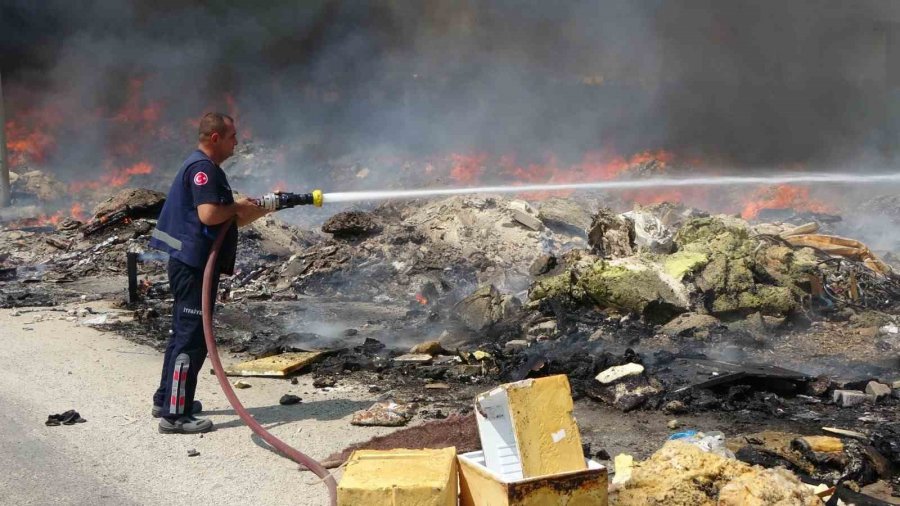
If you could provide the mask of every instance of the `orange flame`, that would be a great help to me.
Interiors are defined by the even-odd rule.
[[[67,210],[59,210],[52,214],[41,214],[35,217],[22,219],[17,222],[20,226],[36,226],[40,227],[49,226],[57,226],[61,223],[63,219],[70,218],[82,222],[86,221],[83,206],[76,202]]]
[[[50,225],[57,226],[61,220],[65,217],[63,211],[57,211],[56,213],[50,216],[44,216],[42,221],[44,225]]]
[[[71,206],[70,213],[71,217],[76,220],[84,222],[86,218],[83,212],[83,208],[81,204],[76,202]]]
[[[154,166],[148,162],[142,161],[117,171],[113,169],[100,176],[99,180],[91,181],[77,181],[69,184],[69,192],[76,193],[86,190],[96,190],[108,187],[121,187],[129,183],[133,176],[151,174],[154,170]]]
[[[138,124],[152,124],[158,122],[162,114],[162,105],[157,102],[152,102],[146,105],[142,99],[144,79],[134,77],[129,80],[127,98],[121,109],[113,115],[112,120],[117,123]]]
[[[42,214],[32,218],[28,218],[18,221],[19,226],[35,226],[39,227],[50,226],[57,226],[61,220],[66,217],[64,212],[60,210],[53,214],[52,215]]]
[[[563,183],[608,180],[619,177],[628,169],[654,161],[658,162],[664,167],[674,159],[674,154],[663,150],[640,152],[628,157],[613,154],[606,150],[588,152],[581,162],[566,166],[559,163],[555,156],[549,155],[544,163],[519,164],[514,155],[505,155],[492,162],[486,154],[450,154],[451,166],[450,175],[455,181],[466,184],[477,183],[489,165],[497,165],[503,173],[514,177],[519,181],[529,183]]]
[[[628,169],[655,161],[660,162],[664,168],[674,160],[674,154],[664,150],[647,150],[633,155],[627,158],[612,154],[608,151],[597,151],[588,153],[580,165],[576,166],[581,177],[586,181],[609,180],[622,176]]]
[[[55,146],[55,138],[51,132],[61,121],[59,117],[42,109],[33,109],[17,114],[18,120],[8,120],[4,126],[6,135],[10,166],[22,165],[30,162],[40,163],[46,160],[49,153]]]
[[[119,187],[123,186],[128,183],[132,176],[151,174],[155,168],[150,163],[143,161],[135,164],[120,171],[104,175],[101,179],[110,186]]]
[[[450,177],[456,181],[463,184],[471,184],[477,182],[480,178],[485,168],[485,163],[488,157],[482,154],[469,155],[459,154],[453,154],[450,156],[452,164],[450,171]]]
[[[744,219],[751,219],[756,217],[762,209],[792,209],[798,211],[821,212],[828,212],[832,209],[828,204],[814,200],[809,196],[809,188],[789,185],[782,185],[772,188],[761,188],[751,195],[741,214]]]
[[[561,164],[554,155],[548,155],[543,163],[519,164],[514,155],[504,155],[493,161],[485,154],[450,154],[450,177],[460,184],[478,184],[489,166],[496,166],[502,174],[512,177],[518,182],[528,184],[555,183],[560,184],[611,180],[624,175],[629,169],[655,161],[664,169],[674,158],[674,154],[663,150],[639,152],[628,157],[613,154],[608,150],[598,150],[586,154],[580,162],[569,165]],[[647,195],[640,199],[646,203],[659,202],[677,196],[674,192],[661,193],[657,192],[646,192],[638,195]],[[524,198],[537,200],[553,196],[567,196],[572,191],[554,191],[523,194]]]
[[[427,305],[428,303],[428,299],[420,293],[416,293],[418,294],[415,294],[415,298],[418,303],[422,305]]]

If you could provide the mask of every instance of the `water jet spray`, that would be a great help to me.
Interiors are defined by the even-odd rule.
[[[313,205],[320,207],[325,203],[335,203],[384,200],[396,200],[487,193],[523,193],[528,192],[604,190],[624,190],[679,187],[718,186],[735,186],[802,183],[809,184],[867,184],[900,183],[900,174],[799,173],[787,173],[752,176],[710,176],[679,178],[670,177],[635,180],[620,180],[579,183],[513,185],[492,186],[461,188],[439,188],[427,189],[333,192],[323,193],[320,189],[306,194],[280,193],[271,193],[257,200],[258,204],[270,210],[274,211],[299,205]]]
[[[836,184],[841,183],[867,184],[886,183],[900,183],[900,174],[861,174],[796,173],[761,176],[718,176],[679,178],[653,178],[638,180],[621,180],[581,183],[510,185],[462,188],[341,192],[323,193],[323,202],[330,203],[376,200],[411,199],[417,198],[486,193],[516,193],[570,190],[625,190],[676,187],[717,186],[731,186],[773,184],[802,183]]]

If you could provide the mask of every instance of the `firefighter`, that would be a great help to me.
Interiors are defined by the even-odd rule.
[[[153,397],[152,415],[159,418],[159,433],[203,433],[213,429],[212,421],[195,417],[202,409],[200,402],[194,400],[197,379],[207,353],[202,323],[201,302],[203,272],[212,243],[219,234],[226,234],[214,276],[212,294],[215,298],[220,274],[233,274],[237,244],[237,227],[246,225],[269,213],[247,198],[235,201],[225,173],[219,165],[233,155],[238,142],[234,119],[221,113],[207,113],[199,121],[199,141],[197,149],[189,155],[176,175],[151,238],[150,246],[169,253],[168,278],[174,300],[171,335],[165,352],[160,383]],[[231,225],[226,228],[225,223],[234,218]]]

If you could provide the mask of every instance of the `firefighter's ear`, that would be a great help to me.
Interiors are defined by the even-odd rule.
[[[209,137],[210,143],[215,144],[217,144],[221,138],[220,134],[217,132],[212,132]]]

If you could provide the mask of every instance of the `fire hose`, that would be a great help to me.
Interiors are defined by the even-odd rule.
[[[224,372],[217,350],[212,318],[215,294],[211,293],[219,253],[226,233],[219,233],[211,248],[204,271],[202,287],[202,317],[205,341],[215,374],[222,389],[234,410],[253,432],[284,456],[305,467],[321,478],[328,488],[331,506],[335,506],[337,502],[337,485],[335,479],[320,463],[287,444],[270,433],[246,410],[236,395]],[[322,199],[322,192],[317,190],[309,194],[299,194],[279,193],[267,195],[257,202],[263,207],[273,211],[297,205],[312,204],[321,207]],[[222,224],[221,230],[227,230],[233,222],[233,218]]]

